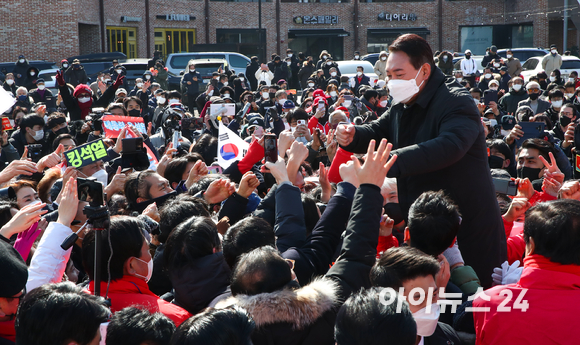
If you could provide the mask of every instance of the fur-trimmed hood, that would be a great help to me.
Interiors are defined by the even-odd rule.
[[[302,329],[312,324],[324,314],[337,304],[339,287],[333,280],[326,278],[314,279],[309,285],[296,289],[286,288],[270,293],[264,293],[252,296],[248,295],[239,295],[220,302],[216,305],[216,308],[223,308],[233,305],[237,305],[245,309],[250,313],[258,328],[270,324],[284,322],[292,324],[294,329]]]

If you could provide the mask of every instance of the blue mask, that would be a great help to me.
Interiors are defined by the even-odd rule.
[[[18,95],[18,100],[21,101],[25,101],[27,97],[27,95],[20,95],[19,97]]]

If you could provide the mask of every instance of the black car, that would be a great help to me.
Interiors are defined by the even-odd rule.
[[[31,61],[28,61],[30,67],[36,67],[40,71],[46,69],[51,69],[58,68],[54,62],[43,60],[35,60]],[[15,62],[5,62],[0,64],[0,82],[4,82],[6,74],[12,72],[15,66]]]

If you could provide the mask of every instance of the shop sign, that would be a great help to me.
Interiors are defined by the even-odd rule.
[[[338,24],[338,16],[336,15],[321,15],[317,16],[298,16],[293,18],[293,22],[296,24]]]
[[[378,16],[378,20],[393,21],[414,21],[417,19],[417,15],[413,13],[406,14],[406,13],[401,14],[397,13],[392,13],[394,14],[383,12],[381,12]]]
[[[193,20],[196,18],[195,17],[190,15],[184,14],[168,14],[164,15],[157,15],[156,17],[157,19],[161,19],[169,21],[188,21]]]
[[[121,16],[121,21],[124,22],[141,22],[143,18],[139,17]]]

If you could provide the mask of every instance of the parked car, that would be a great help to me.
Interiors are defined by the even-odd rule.
[[[545,49],[539,48],[513,48],[511,50],[515,58],[519,59],[522,64],[532,57],[539,56],[543,57],[549,53],[549,51]],[[507,58],[506,53],[507,49],[499,49],[496,53],[503,58]]]
[[[48,61],[44,60],[33,60],[29,62],[30,67],[36,67],[40,71],[46,69],[58,68],[58,66],[53,62]],[[15,66],[15,61],[11,62],[6,62],[0,63],[0,82],[4,82],[6,74],[12,72]]]
[[[370,62],[373,66],[374,66],[376,62],[379,58],[380,53],[373,53],[365,55],[361,58],[361,60]]]
[[[522,65],[523,69],[522,74],[523,78],[526,83],[532,75],[536,75],[540,72],[544,70],[541,63],[543,56],[537,56],[529,59]],[[580,58],[573,56],[562,56],[562,64],[560,68],[561,76],[562,79],[566,80],[571,72],[574,71],[580,72]]]
[[[363,73],[370,78],[373,85],[378,80],[378,76],[374,72],[374,66],[368,61],[347,60],[345,61],[336,61],[339,70],[342,76],[347,76],[350,78],[356,77],[357,69],[358,65],[364,67]]]
[[[148,70],[148,59],[144,58],[138,58],[136,59],[130,59],[123,61],[119,61],[120,64],[125,67],[126,71],[126,77],[128,88],[128,92],[135,87],[135,80],[138,78],[142,78],[144,73]],[[108,67],[103,71],[109,71]],[[109,67],[112,66],[109,62]]]
[[[203,59],[219,59],[226,60],[228,66],[237,73],[243,72],[245,74],[247,64],[251,61],[246,55],[230,52],[191,52],[189,53],[177,53],[171,54],[167,57],[166,66],[169,72],[173,73],[175,75],[180,75],[181,71],[185,70],[187,63],[192,59],[198,60]]]
[[[60,69],[56,68],[56,69],[52,68],[50,69],[40,70],[39,73],[39,78],[41,78],[45,80],[45,86],[46,88],[51,90],[51,91],[55,96],[58,92],[58,87],[56,83],[56,72]]]

